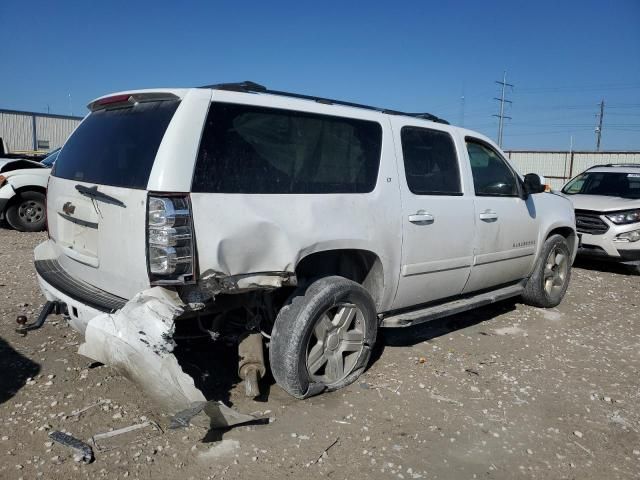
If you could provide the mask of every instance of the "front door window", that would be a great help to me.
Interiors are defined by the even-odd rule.
[[[518,184],[516,176],[503,159],[498,153],[489,147],[482,143],[467,139],[466,144],[471,166],[476,196],[519,196]]]

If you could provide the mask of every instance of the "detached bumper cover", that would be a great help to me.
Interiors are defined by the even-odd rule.
[[[56,260],[35,260],[35,267],[38,274],[44,281],[56,289],[77,301],[100,311],[109,313],[120,309],[126,304],[127,300],[97,288],[87,283],[72,277],[64,270]]]

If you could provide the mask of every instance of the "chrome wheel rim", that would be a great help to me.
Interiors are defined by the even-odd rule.
[[[559,248],[555,246],[551,251],[546,259],[543,278],[544,278],[544,290],[549,295],[553,295],[561,291],[564,286],[568,271],[568,259],[566,254]]]
[[[23,222],[28,223],[36,223],[42,220],[44,216],[44,209],[43,205],[38,202],[32,200],[28,200],[19,205],[18,211],[18,215]]]
[[[310,379],[317,382],[322,382],[328,385],[333,384],[347,377],[354,368],[365,347],[366,329],[363,314],[356,305],[349,303],[342,303],[328,309],[319,316],[313,328],[306,350],[306,364]]]

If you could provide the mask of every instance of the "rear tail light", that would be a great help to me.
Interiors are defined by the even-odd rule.
[[[193,282],[195,270],[195,257],[191,211],[189,196],[161,196],[154,194],[149,196],[147,212],[147,250],[148,270],[152,284],[184,284]]]

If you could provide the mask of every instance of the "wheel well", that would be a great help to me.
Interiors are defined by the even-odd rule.
[[[46,196],[46,188],[38,186],[32,185],[28,185],[30,186],[26,186],[15,189],[16,194],[17,194],[28,191],[32,191],[41,193]]]
[[[547,239],[553,235],[558,234],[566,238],[569,243],[570,248],[573,253],[574,246],[577,239],[575,231],[569,227],[559,227],[552,230],[547,236]]]
[[[333,275],[341,276],[361,284],[371,295],[375,303],[379,305],[383,297],[384,285],[383,266],[378,256],[371,251],[355,249],[343,249],[318,252],[309,255],[300,260],[296,267],[296,274],[299,284],[309,279]]]
[[[19,194],[25,192],[29,191],[33,191],[41,193],[46,196],[46,189],[42,187],[36,186],[25,186],[13,190],[17,194],[13,196],[8,202],[5,209],[13,205],[17,202],[19,198]]]

